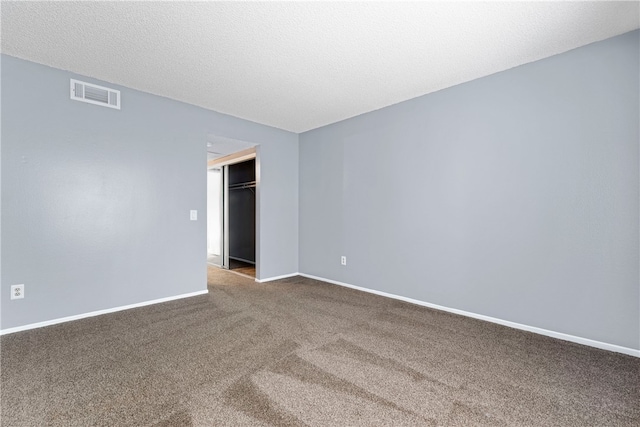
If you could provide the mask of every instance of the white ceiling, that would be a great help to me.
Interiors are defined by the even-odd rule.
[[[639,28],[639,2],[511,2],[491,3],[427,2],[420,3],[248,2],[14,2],[1,1],[3,53],[189,103],[294,132],[305,131],[516,66]]]

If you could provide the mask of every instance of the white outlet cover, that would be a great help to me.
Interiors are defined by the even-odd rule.
[[[20,299],[24,298],[24,284],[19,284],[17,285],[12,285],[11,288],[11,299]]]
[[[341,263],[342,265],[346,265],[347,264],[346,257],[347,256],[342,256],[341,259]]]
[[[196,221],[197,219],[197,210],[190,210],[190,220],[192,221]]]

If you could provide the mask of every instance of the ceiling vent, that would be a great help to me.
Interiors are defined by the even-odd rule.
[[[80,81],[72,79],[70,79],[70,96],[72,100],[75,100],[111,108],[120,109],[120,91]]]

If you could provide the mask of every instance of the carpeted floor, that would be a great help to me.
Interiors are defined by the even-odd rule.
[[[229,269],[233,271],[255,278],[256,274],[256,268],[255,264],[252,264],[242,261],[230,259],[229,262]]]
[[[209,295],[150,306],[1,337],[1,426],[211,426],[215,425],[370,426],[434,425],[467,426],[640,426],[640,359],[586,347],[298,277],[262,284],[225,271],[209,268]]]
[[[229,259],[229,269],[236,273],[242,274],[254,278],[256,277],[256,268],[255,264],[251,264],[247,262],[231,259]],[[208,256],[207,263],[212,266],[220,268],[220,256]]]

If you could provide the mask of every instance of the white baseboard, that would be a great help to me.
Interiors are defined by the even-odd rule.
[[[201,295],[208,293],[208,289],[205,290],[168,297],[122,306],[106,309],[70,316],[21,326],[10,328],[0,330],[0,335],[8,334],[52,325],[101,315],[121,311],[160,303]]]
[[[593,340],[585,338],[535,327],[474,313],[430,303],[405,297],[384,292],[365,288],[333,280],[307,274],[303,273],[299,273],[301,276],[321,281],[378,295],[403,301],[418,305],[490,322],[513,328],[531,332],[555,338],[601,349],[633,356],[640,357],[640,350],[625,347]]]
[[[300,273],[296,272],[295,273],[291,273],[289,274],[271,277],[263,279],[257,279],[256,277],[255,281],[259,283],[263,283],[292,277],[296,276],[301,275]]]

